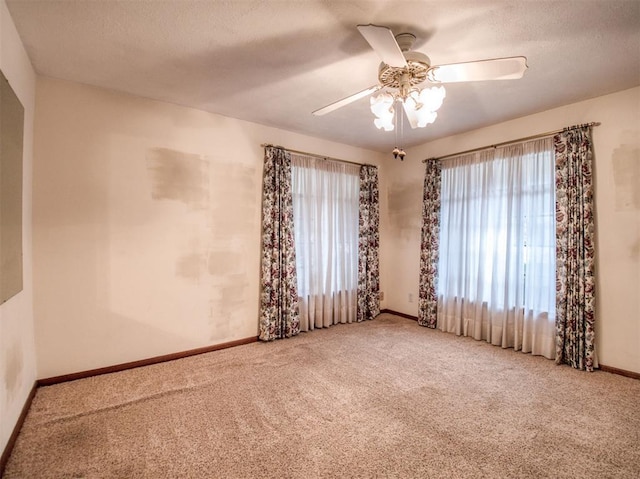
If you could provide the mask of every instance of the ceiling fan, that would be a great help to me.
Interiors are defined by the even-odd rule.
[[[428,55],[411,50],[416,39],[415,35],[408,33],[393,34],[387,27],[370,24],[357,26],[358,30],[382,60],[378,72],[378,84],[332,103],[313,112],[317,116],[321,116],[381,90],[381,94],[370,99],[371,110],[377,117],[374,122],[377,127],[390,131],[394,129],[394,104],[400,101],[412,128],[423,127],[434,121],[437,115],[436,110],[440,107],[445,96],[444,86],[433,86],[429,88],[417,88],[425,82],[437,85],[445,83],[493,80],[521,79],[527,67],[526,58],[522,56],[509,57],[440,65],[432,65]]]

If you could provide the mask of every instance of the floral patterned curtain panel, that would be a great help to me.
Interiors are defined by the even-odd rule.
[[[435,329],[437,321],[437,274],[439,246],[441,170],[440,163],[436,160],[426,162],[426,169],[423,194],[421,247],[420,263],[418,324]]]
[[[291,181],[291,161],[290,154],[281,148],[265,147],[262,210],[262,234],[261,289],[259,325],[259,339],[266,341],[293,336],[299,333],[300,329],[296,269]]]
[[[376,166],[364,165],[360,167],[359,228],[358,263],[357,321],[370,320],[377,316],[380,312],[379,285],[379,206],[378,173]]]
[[[556,284],[556,362],[568,364],[577,369],[591,371],[597,366],[594,325],[595,319],[595,266],[593,201],[592,154],[591,126],[579,126],[566,129],[554,137],[556,172],[556,263],[557,267]]]

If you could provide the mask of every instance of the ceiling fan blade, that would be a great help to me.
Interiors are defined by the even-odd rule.
[[[392,67],[406,67],[407,64],[403,54],[393,34],[390,29],[386,27],[370,24],[368,25],[358,25],[357,28],[373,49],[380,57],[383,62]]]
[[[528,67],[526,63],[526,57],[520,56],[477,61],[433,66],[428,70],[427,75],[429,81],[436,83],[446,83],[493,80],[502,80],[517,79],[521,78]]]
[[[312,112],[314,116],[321,116],[331,112],[355,101],[371,94],[381,89],[383,87],[380,85],[376,85],[344,98],[339,100],[319,109]]]

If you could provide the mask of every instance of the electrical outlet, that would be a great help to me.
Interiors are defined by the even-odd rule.
[[[409,293],[408,296],[408,301],[409,303],[413,303],[414,297],[415,296],[411,293]]]

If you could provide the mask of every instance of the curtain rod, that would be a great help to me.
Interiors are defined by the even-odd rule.
[[[516,143],[548,137],[564,131],[568,128],[561,129],[517,139],[477,148],[467,150],[438,157],[434,157],[422,160],[422,164],[429,161],[442,160],[488,149],[501,147]],[[587,127],[599,126],[601,122],[592,122],[574,126],[569,128]]]
[[[313,153],[296,150],[291,149],[283,147],[278,145],[266,144],[261,144],[261,147],[271,147],[280,148],[285,150],[291,153],[295,153],[308,156],[314,157],[320,159],[324,159],[324,160],[337,162],[356,165],[361,166],[369,166],[376,167],[376,165],[369,164],[365,163],[361,163],[345,160],[320,155]]]

